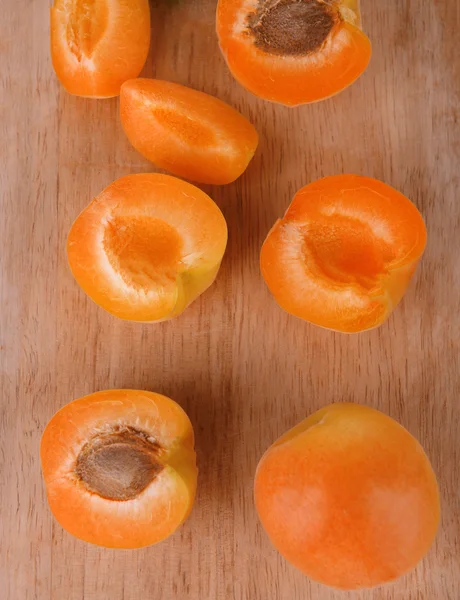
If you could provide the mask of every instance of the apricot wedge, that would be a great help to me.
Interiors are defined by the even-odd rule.
[[[193,89],[170,82],[146,79],[137,79],[126,82],[122,87],[120,101],[121,121],[127,136],[134,147],[146,158],[159,167],[181,177],[198,182],[212,184],[230,184],[243,173],[254,155],[258,142],[258,134],[249,121],[237,111],[217,98]]]
[[[45,429],[41,443],[41,462],[48,500],[52,513],[63,528],[76,537],[89,543],[112,548],[138,548],[159,542],[173,533],[190,513],[195,496],[197,475],[193,428],[185,412],[171,399],[156,393],[136,390],[108,390],[89,395],[69,403],[56,413]]]
[[[125,81],[138,75],[142,69],[148,54],[150,42],[150,12],[148,0],[55,0],[51,10],[51,51],[53,66],[58,77],[65,89],[72,94],[86,97],[105,98],[119,95],[121,84]]]
[[[347,333],[357,332],[377,327],[385,321],[404,294],[426,245],[426,229],[422,216],[410,200],[390,186],[371,178],[352,175],[339,175],[325,178],[304,187],[297,192],[283,219],[277,221],[264,242],[261,253],[261,270],[268,287],[281,307],[291,314],[323,327]]]
[[[274,546],[290,562],[310,578],[329,586],[345,590],[353,590],[380,585],[398,578],[414,567],[426,553],[434,540],[440,517],[439,493],[436,479],[429,461],[418,441],[397,422],[377,410],[355,404],[338,403],[323,408],[286,433],[267,450],[258,465],[255,480],[255,502],[261,522]]]
[[[147,322],[161,321],[175,317],[212,284],[218,272],[227,242],[227,225],[219,208],[205,193],[190,184],[170,176],[158,174],[137,174],[123,177],[112,183],[87,206],[75,221],[68,236],[67,249],[70,268],[78,284],[98,305],[117,317],[128,320]]]
[[[357,0],[219,0],[217,9],[216,24],[219,43],[230,70],[237,80],[252,93],[264,99],[290,106],[313,102],[333,96],[354,82],[366,70],[371,54],[371,43],[361,29],[361,19]]]

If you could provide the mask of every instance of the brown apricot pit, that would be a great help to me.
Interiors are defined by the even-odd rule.
[[[118,501],[124,501],[136,498],[158,475],[165,468],[159,461],[161,447],[146,433],[129,426],[123,426],[96,435],[83,446],[76,460],[75,471],[76,476],[85,486],[87,490],[109,500]]]
[[[320,0],[260,0],[255,12],[250,15],[247,22],[248,28],[254,37],[254,44],[261,50],[271,54],[289,56],[302,56],[310,54],[318,50],[324,43],[335,25],[341,18],[340,13],[335,6],[335,2],[327,2]]]

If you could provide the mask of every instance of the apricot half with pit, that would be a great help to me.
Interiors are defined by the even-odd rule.
[[[62,527],[77,538],[97,545],[114,548],[137,548],[157,543],[172,534],[190,513],[196,492],[197,474],[193,429],[188,417],[181,407],[170,399],[160,394],[137,390],[108,390],[89,395],[69,403],[56,413],[45,429],[41,443],[41,463],[49,504],[53,514]]]
[[[357,0],[218,0],[216,25],[220,46],[232,74],[244,87],[261,98],[291,106],[322,100],[336,94],[354,82],[366,70],[371,54],[371,43],[361,29],[361,18]]]

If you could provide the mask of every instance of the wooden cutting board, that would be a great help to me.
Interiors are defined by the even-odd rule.
[[[125,139],[118,118],[118,100],[94,101],[68,96],[55,79],[49,56],[48,6],[45,0],[3,0],[1,24],[1,155],[0,280],[1,453],[0,595],[3,600],[327,600],[347,598],[367,600],[458,600],[460,596],[460,421],[459,346],[460,132],[459,128],[460,66],[458,47],[460,16],[458,0],[363,2],[363,24],[374,45],[370,68],[354,86],[331,100],[293,110],[256,100],[233,81],[219,52],[214,31],[214,1],[182,0],[153,8],[153,45],[144,75],[172,80],[214,94],[241,110],[258,128],[262,143],[246,174],[233,185],[205,189],[223,209],[230,229],[229,247],[217,283],[176,321],[159,325],[138,325],[115,320],[88,300],[73,281],[66,263],[65,241],[71,222],[92,197],[120,175],[153,170]],[[260,455],[277,436],[323,404],[347,399],[377,407],[397,419],[424,444],[439,477],[443,511],[442,527],[430,553],[414,572],[388,588],[354,594],[339,594],[309,581],[275,553],[257,520],[252,499],[253,475]],[[161,392],[177,400],[191,416],[196,432],[200,473],[198,498],[189,521],[170,539],[158,546],[138,551],[112,551],[92,547],[70,537],[53,520],[47,507],[39,466],[39,440],[45,424],[57,409],[76,397],[110,387],[144,388]],[[258,258],[262,240],[299,187],[321,176],[344,172],[370,175],[395,186],[415,202],[427,220],[429,243],[423,263],[401,306],[381,329],[352,337],[325,331],[288,316],[275,304],[260,276]]]

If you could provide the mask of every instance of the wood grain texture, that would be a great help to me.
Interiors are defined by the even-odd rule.
[[[460,11],[458,0],[362,2],[364,26],[373,43],[374,54],[368,71],[354,86],[329,101],[292,110],[265,103],[249,95],[232,79],[219,52],[214,31],[214,1],[183,0],[153,8],[153,44],[145,75],[176,81],[216,95],[238,108],[254,122],[262,136],[259,150],[247,173],[233,185],[206,189],[221,207],[229,223],[229,246],[217,283],[176,321],[154,326],[125,323],[111,318],[84,296],[70,276],[63,247],[71,222],[94,195],[120,175],[153,170],[128,144],[118,120],[118,100],[92,101],[67,96],[54,77],[48,51],[48,7],[45,0],[3,0],[0,28],[1,69],[0,366],[0,490],[1,496],[0,595],[3,600],[205,600],[337,600],[458,600],[460,596],[460,401],[460,273],[458,262],[460,227],[460,131],[459,127],[460,69],[458,46]],[[424,444],[439,477],[443,511],[442,526],[433,549],[416,570],[390,587],[353,594],[340,594],[308,581],[272,549],[256,518],[252,497],[253,474],[260,455],[277,436],[323,404],[341,400],[371,404],[399,420]],[[161,545],[138,551],[109,551],[86,545],[63,532],[49,513],[40,474],[39,443],[44,426],[55,411],[75,397],[110,387],[146,388],[170,395],[187,410],[195,426],[200,473],[198,497],[191,517],[175,535]],[[267,232],[301,186],[321,176],[348,171],[376,177],[396,187],[415,202],[426,218],[429,236],[426,256],[404,301],[385,325],[370,333],[348,336],[321,330],[288,316],[276,305],[263,283],[258,266],[259,249]]]

